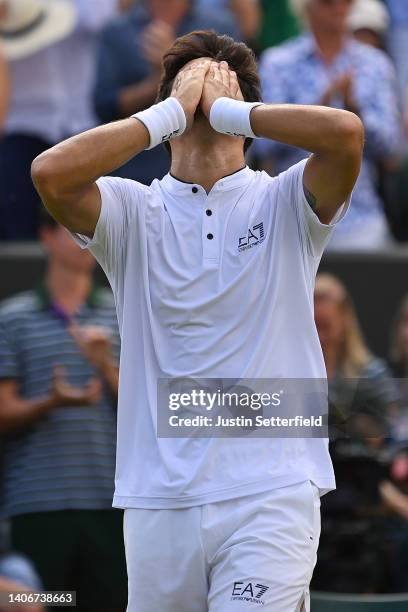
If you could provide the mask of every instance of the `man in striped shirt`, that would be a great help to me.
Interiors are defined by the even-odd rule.
[[[6,435],[2,516],[10,518],[13,548],[24,553],[35,562],[46,590],[76,590],[80,609],[119,610],[126,605],[126,572],[123,548],[121,512],[111,509],[115,463],[116,406],[118,379],[117,357],[119,344],[115,311],[111,291],[92,288],[93,256],[80,250],[65,230],[49,218],[41,231],[42,243],[48,254],[48,268],[43,286],[13,297],[0,305],[0,431]]]

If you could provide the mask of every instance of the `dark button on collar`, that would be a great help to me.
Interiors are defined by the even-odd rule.
[[[212,211],[209,209],[206,210],[206,215],[209,216],[213,215],[212,214]]]
[[[195,195],[198,191],[198,189],[195,185],[192,189],[192,191]]]
[[[207,238],[210,240],[212,240],[214,237],[212,233],[208,233],[210,234],[207,234]]]

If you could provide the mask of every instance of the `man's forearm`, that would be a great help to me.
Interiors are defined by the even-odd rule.
[[[34,160],[31,169],[33,181],[44,204],[53,217],[72,232],[93,236],[100,214],[102,203],[101,196],[96,180],[120,167],[143,150],[154,147],[176,134],[182,134],[187,126],[186,111],[175,95],[143,112],[141,120],[130,118],[102,126],[75,136],[59,144],[43,153]]]
[[[326,224],[331,223],[340,207],[350,196],[360,171],[364,142],[364,130],[361,120],[355,115],[347,111],[317,106],[278,105],[274,106],[263,105],[252,109],[251,126],[256,135],[267,138],[308,151],[312,153],[304,169],[303,178],[304,193],[311,207],[322,223]]]
[[[253,109],[251,115],[251,125],[256,135],[309,151],[318,154],[341,154],[342,149],[354,144],[351,140],[360,132],[356,127],[360,120],[353,114],[346,111],[319,106],[283,105],[262,105]]]
[[[44,397],[29,400],[18,398],[6,401],[2,401],[0,412],[0,432],[9,432],[23,427],[29,425],[34,422],[54,408],[55,404],[51,397]]]
[[[142,123],[134,119],[126,119],[98,127],[73,137],[44,152],[33,162],[32,171],[34,182],[44,189],[49,189],[51,193],[56,190],[58,196],[63,197],[64,193],[70,195],[85,189],[100,177],[108,174],[122,165],[149,145],[149,133]]]
[[[149,146],[150,139],[149,132],[140,121],[133,119],[127,119],[96,128],[69,139],[48,150],[35,159],[32,165],[32,177],[38,192],[51,215],[60,223],[72,231],[92,235],[100,213],[101,202],[98,188],[95,181],[102,176],[109,174]]]

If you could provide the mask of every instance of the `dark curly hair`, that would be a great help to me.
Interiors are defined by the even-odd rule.
[[[184,36],[177,38],[173,45],[163,57],[163,71],[156,102],[162,101],[170,96],[174,80],[178,73],[189,61],[203,57],[208,57],[218,61],[226,61],[231,69],[236,72],[239,84],[245,101],[250,102],[261,101],[261,86],[257,68],[256,58],[252,50],[244,42],[237,42],[227,35],[218,35],[215,31],[210,30],[194,31]],[[245,142],[245,151],[250,146],[252,139],[247,138]]]

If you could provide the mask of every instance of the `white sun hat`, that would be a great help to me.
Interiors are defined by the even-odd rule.
[[[356,0],[352,6],[348,21],[348,25],[353,32],[362,29],[366,29],[371,30],[381,35],[385,34],[390,22],[389,14],[384,4],[378,0]]]
[[[0,0],[0,42],[7,58],[12,61],[32,55],[38,51],[66,37],[74,30],[76,23],[76,10],[71,0]]]

